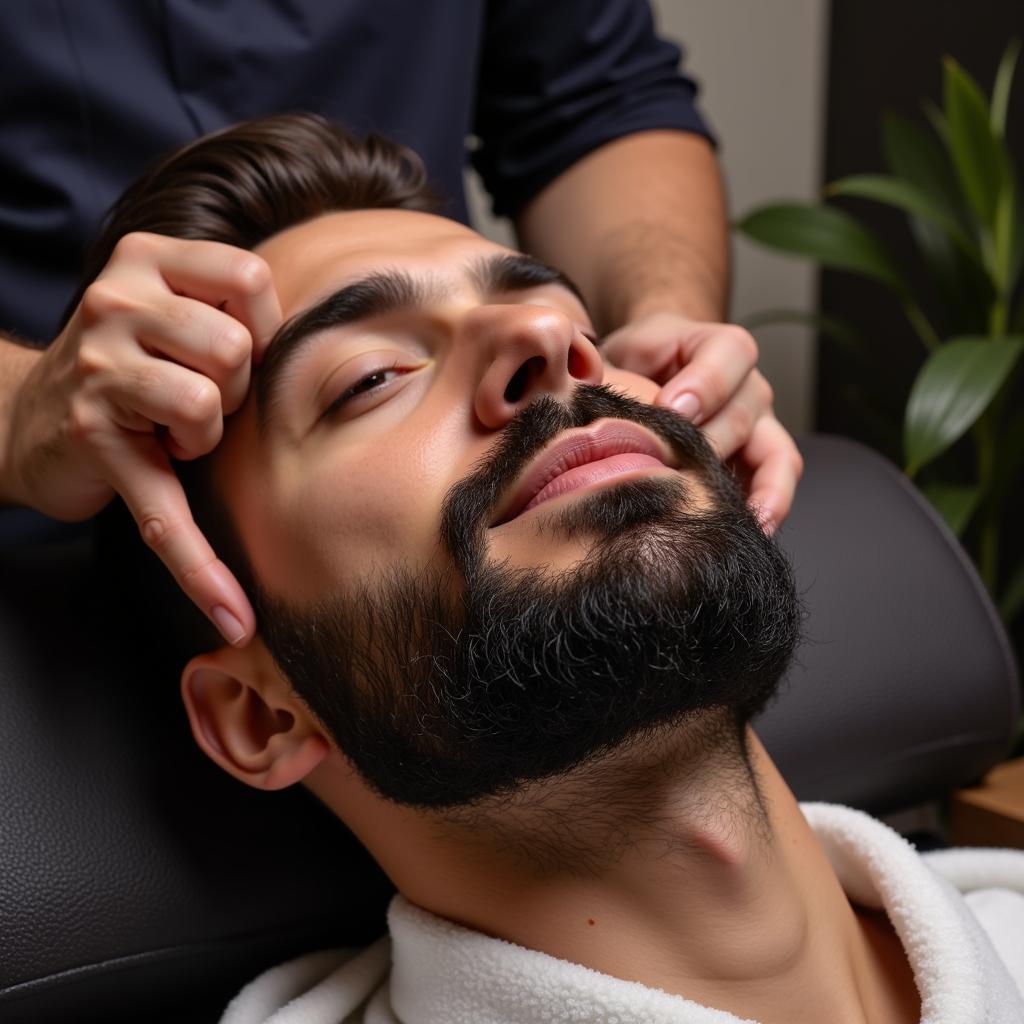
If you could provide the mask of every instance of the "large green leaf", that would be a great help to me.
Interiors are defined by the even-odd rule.
[[[891,173],[905,179],[928,195],[932,205],[939,208],[964,231],[970,230],[971,222],[958,181],[946,150],[935,135],[922,124],[894,112],[885,112],[882,123],[882,145],[885,158]]]
[[[934,201],[931,195],[911,182],[896,176],[861,174],[846,177],[826,186],[826,196],[850,196],[869,199],[899,208],[909,214],[914,214],[939,226],[956,242],[967,255],[981,262],[981,255],[976,244],[962,229],[940,203]]]
[[[899,270],[885,248],[875,235],[848,214],[831,206],[791,203],[782,203],[761,207],[750,212],[736,224],[738,230],[753,240],[770,247],[813,258],[824,265],[865,275],[881,282],[903,295],[907,290]]]
[[[938,299],[945,311],[948,322],[947,335],[970,335],[986,333],[989,329],[989,311],[996,291],[987,273],[951,242],[948,236],[933,224],[915,217],[911,225],[911,232],[934,283]]]
[[[1024,337],[960,337],[947,342],[926,361],[913,385],[906,407],[904,425],[904,447],[908,471],[911,475],[956,442],[984,412],[1011,375],[1024,348]]]
[[[958,338],[945,343],[929,356],[914,382],[907,404],[904,426],[904,447],[907,472],[912,476],[926,464],[946,450],[965,433],[984,411],[1012,371],[1024,347],[1024,338]]]
[[[947,234],[922,216],[910,215],[910,227],[919,251],[932,278],[954,334],[982,332],[988,330],[988,312],[994,296],[994,288],[984,269],[951,243]],[[892,173],[910,182],[927,195],[932,205],[941,208],[965,232],[973,233],[974,228],[946,150],[927,126],[892,112],[883,115],[882,144],[887,164]]]
[[[952,160],[972,210],[982,224],[992,228],[995,220],[996,205],[1003,174],[1003,158],[1000,145],[992,133],[988,107],[984,96],[977,84],[951,57],[945,57],[944,62],[944,102],[949,131],[949,142]]]
[[[959,538],[967,526],[978,504],[981,489],[976,485],[957,485],[941,483],[931,483],[921,488],[928,500],[939,513],[954,534]]]
[[[994,82],[990,116],[990,124],[993,135],[998,139],[1004,138],[1008,107],[1014,74],[1021,47],[1021,38],[1014,38],[1007,45],[1000,62]]]

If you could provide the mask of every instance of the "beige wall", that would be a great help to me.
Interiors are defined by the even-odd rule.
[[[702,108],[717,133],[733,217],[758,203],[781,198],[813,199],[820,185],[827,34],[827,0],[652,0],[661,33],[685,44],[684,67],[700,82]],[[814,308],[814,276],[806,264],[770,254],[738,239],[734,248],[733,319],[767,308]],[[777,326],[758,330],[762,370],[775,387],[777,413],[792,431],[806,431],[813,423],[814,337],[804,328]],[[494,224],[476,183],[470,184],[470,202],[475,222],[486,233],[510,245],[512,236],[506,224]]]
[[[662,34],[685,43],[684,67],[702,84],[701,106],[716,131],[734,217],[763,202],[787,198],[814,199],[821,185],[827,41],[827,1],[819,0],[653,0]],[[752,312],[772,308],[812,309],[815,302],[815,275],[805,263],[777,256],[738,238],[734,245],[733,319],[741,319]],[[808,329],[776,325],[756,332],[761,350],[761,367],[775,389],[778,415],[792,431],[810,429],[814,413],[815,338]]]

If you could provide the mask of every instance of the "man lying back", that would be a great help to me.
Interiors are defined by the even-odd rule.
[[[361,142],[315,118],[284,117],[233,129],[190,146],[124,196],[92,262],[101,268],[118,238],[144,231],[251,247],[268,264],[284,318],[212,455],[180,465],[196,519],[253,598],[259,634],[243,648],[198,633],[180,687],[197,744],[244,784],[271,790],[302,782],[359,837],[397,886],[386,937],[366,950],[305,957],[252,982],[225,1012],[229,1024],[255,1024],[295,997],[274,1022],[736,1022],[860,1024],[1024,1021],[1024,896],[1001,888],[965,898],[898,835],[860,812],[832,805],[798,805],[748,723],[773,697],[800,634],[800,611],[789,566],[698,429],[652,401],[657,384],[603,364],[581,297],[560,273],[434,213],[415,157],[384,141]],[[1024,885],[1024,853],[1002,853],[1001,867]],[[149,244],[145,233],[128,239],[138,254]]]

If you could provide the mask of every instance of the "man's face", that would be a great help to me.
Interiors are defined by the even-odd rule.
[[[449,220],[407,211],[373,210],[330,214],[276,235],[256,250],[269,262],[287,322],[272,344],[245,405],[229,423],[214,465],[217,481],[261,589],[257,604],[261,633],[278,663],[370,785],[387,798],[415,806],[459,806],[565,770],[650,729],[716,705],[755,710],[770,694],[794,644],[797,617],[788,570],[697,431],[674,413],[650,407],[654,383],[602,365],[584,306],[555,276]]]
[[[416,568],[438,557],[438,524],[443,497],[489,450],[516,413],[542,394],[567,401],[579,381],[606,382],[641,401],[650,402],[658,388],[645,378],[604,366],[584,332],[593,333],[586,310],[570,289],[558,283],[530,284],[530,275],[514,268],[487,290],[485,263],[517,255],[444,218],[406,211],[374,210],[331,214],[278,234],[256,250],[270,265],[286,320],[351,285],[398,271],[425,295],[416,308],[341,322],[356,305],[381,305],[374,285],[340,298],[336,314],[325,311],[322,329],[307,332],[286,361],[268,358],[245,407],[229,424],[217,470],[256,574],[270,592],[299,601],[316,599],[337,585],[352,587],[399,562]],[[564,567],[582,554],[584,545],[540,532],[541,516],[526,514],[489,532],[491,554],[522,566]],[[261,432],[256,396],[272,389]],[[663,440],[649,438],[673,461]],[[649,471],[669,475],[663,464]],[[266,379],[274,361],[273,383]],[[410,296],[393,295],[396,304]]]

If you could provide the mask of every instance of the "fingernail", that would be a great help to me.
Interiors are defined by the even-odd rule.
[[[695,394],[688,392],[683,392],[672,401],[672,408],[679,413],[692,421],[696,418],[700,411],[700,402]]]
[[[245,638],[245,630],[240,621],[224,606],[218,605],[212,608],[210,616],[226,640],[233,645],[237,644]]]

